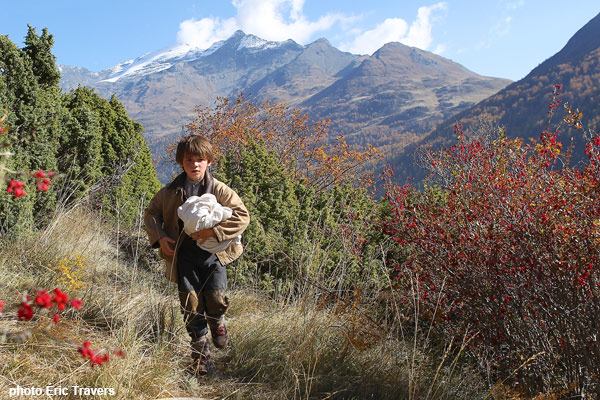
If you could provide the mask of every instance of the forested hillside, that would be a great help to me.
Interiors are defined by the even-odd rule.
[[[423,178],[423,170],[413,167],[415,149],[425,144],[441,147],[449,145],[453,142],[453,127],[457,122],[463,125],[465,131],[476,130],[483,119],[504,127],[507,135],[513,138],[528,138],[539,139],[542,132],[546,127],[548,110],[555,84],[561,86],[558,106],[562,111],[554,122],[559,122],[561,117],[569,113],[564,106],[568,106],[573,112],[582,113],[581,120],[585,122],[587,128],[597,131],[600,127],[600,13],[593,18],[572,37],[560,51],[540,64],[524,78],[510,85],[472,107],[447,119],[419,141],[400,153],[396,154],[391,163],[397,166],[402,175],[399,179],[404,180],[409,176]],[[586,158],[583,134],[577,130],[566,125],[561,132],[561,139],[567,147],[572,141],[575,145],[572,162],[580,162]]]

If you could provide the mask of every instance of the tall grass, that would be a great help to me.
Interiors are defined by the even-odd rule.
[[[128,232],[119,231],[82,204],[58,211],[47,227],[12,242],[3,242],[0,257],[0,299],[7,303],[0,317],[0,330],[15,332],[29,329],[32,333],[23,344],[10,341],[0,344],[0,399],[7,398],[11,387],[73,386],[116,389],[115,399],[150,399],[176,397],[193,397],[239,399],[422,399],[477,399],[486,395],[482,383],[470,372],[467,364],[452,361],[461,352],[438,343],[414,330],[398,329],[402,311],[390,291],[355,293],[355,297],[335,298],[316,297],[309,289],[297,298],[273,296],[249,287],[237,288],[230,293],[231,306],[227,316],[231,342],[227,349],[213,352],[214,367],[207,377],[198,380],[184,372],[189,356],[188,339],[179,310],[176,288],[164,279],[162,263],[147,253],[145,238],[138,229]],[[65,270],[56,267],[60,262],[67,266],[84,265],[77,279],[82,285],[74,285],[70,293],[84,300],[84,307],[78,312],[69,312],[56,326],[45,315],[32,322],[15,321],[17,293],[33,293],[37,288],[52,289],[65,283]],[[126,358],[111,356],[110,362],[92,368],[76,350],[86,340],[91,340],[93,349],[125,351]],[[138,262],[143,254],[146,262]],[[39,329],[40,324],[50,329]]]
[[[434,378],[437,367],[448,368],[440,364],[440,359],[426,349],[418,349],[418,367],[411,369],[407,367],[406,359],[412,358],[412,343],[399,340],[387,327],[375,324],[369,317],[362,314],[369,311],[345,303],[324,307],[308,299],[290,304],[265,301],[261,295],[239,292],[234,295],[231,324],[232,344],[226,358],[226,374],[233,379],[237,379],[242,387],[234,397],[239,399],[248,397],[289,399],[328,398],[359,399],[459,398],[474,399],[482,395],[481,387],[473,376],[456,375],[452,377],[446,371],[442,373],[446,380],[441,379],[436,383]],[[444,386],[443,391],[434,396],[428,395],[429,389]],[[411,381],[418,389],[410,393]]]

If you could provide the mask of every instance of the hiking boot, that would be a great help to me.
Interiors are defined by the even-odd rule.
[[[193,375],[198,376],[203,376],[209,373],[209,368],[210,356],[201,356],[200,358],[192,360],[192,362],[188,368],[189,372]]]
[[[195,375],[206,375],[208,372],[210,360],[210,343],[205,335],[198,339],[193,339],[191,343],[192,353],[191,355],[192,359],[192,363],[190,366],[190,372]]]
[[[210,332],[211,330],[212,341],[216,348],[221,349],[227,345],[228,341],[228,336],[226,327],[223,322],[223,319],[220,320],[213,323],[209,322]]]

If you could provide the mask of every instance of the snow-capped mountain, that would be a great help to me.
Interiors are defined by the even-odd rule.
[[[81,68],[61,66],[61,88],[69,90],[81,84],[94,88],[102,96],[107,98],[115,94],[125,106],[130,116],[143,124],[146,137],[156,150],[159,146],[155,143],[168,140],[182,133],[182,126],[191,121],[195,108],[215,105],[216,97],[234,97],[241,93],[258,100],[285,101],[291,106],[302,108],[314,119],[332,119],[332,129],[345,135],[349,142],[363,143],[367,141],[376,146],[394,146],[396,136],[401,138],[397,143],[414,140],[428,131],[443,118],[468,107],[493,94],[508,84],[508,80],[480,76],[449,60],[431,53],[397,43],[387,44],[371,56],[359,56],[337,50],[324,38],[304,46],[293,41],[273,42],[237,31],[230,38],[215,43],[207,49],[181,44],[124,62],[104,71],[92,72]]]
[[[109,69],[110,75],[100,82],[115,82],[122,78],[140,76],[160,72],[173,66],[176,62],[193,57],[201,57],[206,50],[199,49],[183,43],[164,50],[145,54],[138,58],[121,63]]]
[[[247,35],[240,31],[236,31],[230,39],[216,42],[207,49],[203,49],[190,44],[178,44],[169,48],[153,52],[147,53],[133,60],[129,60],[118,64],[113,67],[98,74],[107,77],[97,82],[108,82],[113,83],[123,78],[130,79],[167,70],[179,62],[190,62],[208,56],[216,51],[229,41],[238,41],[237,51],[245,50],[258,52],[283,46],[287,42],[268,41],[253,35]]]

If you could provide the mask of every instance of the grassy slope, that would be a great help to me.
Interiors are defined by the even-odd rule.
[[[273,300],[261,293],[248,288],[231,290],[229,317],[230,344],[226,350],[213,351],[214,367],[210,375],[197,381],[184,372],[189,355],[188,342],[177,302],[176,288],[163,278],[161,262],[152,261],[152,257],[130,257],[117,250],[126,238],[116,235],[114,226],[108,225],[83,207],[60,211],[49,227],[15,243],[3,243],[0,256],[0,297],[6,304],[0,318],[0,331],[19,332],[30,330],[33,335],[22,344],[13,340],[0,344],[0,399],[8,398],[9,388],[22,387],[71,386],[115,388],[117,394],[110,399],[147,399],[201,396],[207,398],[247,399],[334,398],[420,398],[443,398],[474,399],[482,397],[482,384],[460,366],[450,374],[451,358],[438,370],[443,354],[438,354],[423,341],[401,340],[395,330],[373,322],[369,305],[337,301],[319,302],[307,296],[294,302]],[[43,313],[31,322],[16,321],[17,293],[26,291],[31,294],[38,288],[50,290],[57,286],[85,302],[80,312],[68,311],[56,326]],[[127,353],[125,358],[112,356],[108,363],[92,368],[76,351],[84,340],[90,340],[93,348],[107,351],[122,349]],[[132,247],[140,252],[144,243],[132,241]],[[50,326],[47,332],[39,326]]]

